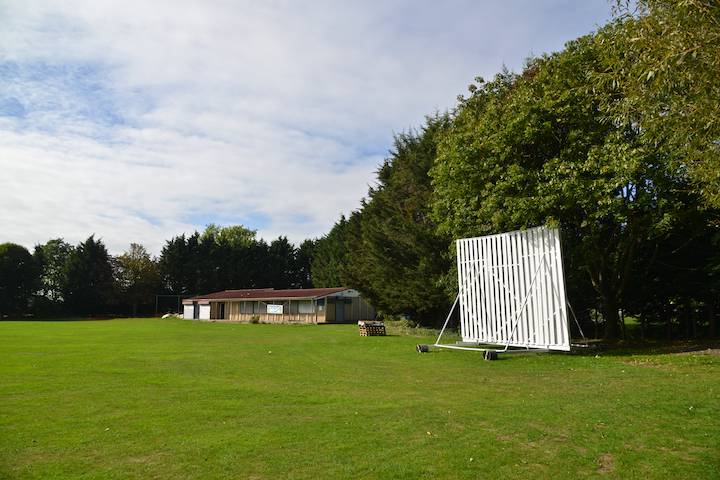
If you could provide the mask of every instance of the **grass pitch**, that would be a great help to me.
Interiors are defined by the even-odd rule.
[[[294,326],[222,324],[178,320],[134,319],[104,321],[0,322],[0,478],[254,478],[258,479],[393,478],[720,478],[720,356],[711,354],[636,355],[581,355],[547,354],[501,357],[497,362],[484,362],[480,353],[448,351],[418,355],[413,346],[431,339],[405,336],[359,337],[356,326]]]

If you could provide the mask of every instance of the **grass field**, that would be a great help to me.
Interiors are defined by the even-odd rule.
[[[0,322],[0,478],[311,478],[645,478],[720,478],[720,356],[711,354],[640,355],[621,354],[581,355],[547,354],[502,357],[496,362],[484,362],[480,353],[448,351],[417,355],[413,346],[428,339],[405,336],[359,338],[356,326],[291,326],[203,323],[180,320],[134,319],[105,321]]]

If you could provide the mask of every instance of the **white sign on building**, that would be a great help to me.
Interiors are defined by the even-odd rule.
[[[282,315],[283,313],[283,306],[281,303],[280,305],[268,304],[267,307],[267,313],[269,314],[273,314]]]

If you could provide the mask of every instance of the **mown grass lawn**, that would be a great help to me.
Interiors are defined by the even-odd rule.
[[[355,326],[291,326],[203,323],[180,320],[134,319],[104,321],[0,322],[0,478],[264,478],[586,478],[720,478],[720,356],[707,354],[651,355],[581,355],[547,354],[502,357],[496,362],[484,362],[480,353],[449,351],[417,355],[413,345],[430,339],[402,336],[361,338]]]

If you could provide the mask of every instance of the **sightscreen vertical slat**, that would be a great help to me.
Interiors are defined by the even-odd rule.
[[[529,236],[527,230],[522,233],[522,270],[521,275],[522,295],[524,299],[528,295],[529,279],[528,271],[530,270],[529,263],[529,251],[528,242]],[[530,305],[526,305],[524,312],[525,338],[525,345],[528,346],[532,337],[533,332],[531,322]]]
[[[537,247],[538,251],[537,256],[538,278],[535,283],[538,287],[537,292],[538,318],[538,336],[539,342],[543,347],[547,345],[547,334],[545,331],[545,289],[543,283],[543,267],[542,262],[545,255],[542,243],[542,232],[535,232],[535,238],[537,242]]]
[[[478,265],[479,269],[478,282],[480,294],[479,307],[478,337],[478,341],[484,338],[486,334],[485,323],[487,319],[485,307],[486,293],[484,283],[484,275],[485,271],[484,264],[484,247],[483,238],[478,238]]]
[[[485,342],[489,342],[492,336],[492,329],[491,325],[492,319],[492,303],[489,274],[490,248],[488,238],[484,236],[481,240],[483,247],[483,303],[485,319],[484,326],[485,329],[483,339]]]
[[[463,240],[456,240],[456,246],[457,271],[458,279],[458,291],[460,319],[461,337],[464,340],[466,329],[464,318],[464,308],[463,293],[465,288],[465,284],[463,272],[463,263],[461,251],[461,247]]]
[[[533,283],[533,279],[537,268],[536,262],[538,249],[537,248],[537,242],[535,238],[535,229],[528,231],[530,250],[530,254],[529,258],[530,264],[530,270],[528,270],[528,296],[529,294],[528,306],[530,313],[530,321],[532,325],[532,334],[533,342],[537,344],[540,338],[540,333],[538,329],[537,289],[537,282]]]
[[[500,238],[502,246],[503,257],[502,280],[504,286],[503,290],[505,306],[505,315],[503,337],[504,342],[511,342],[510,333],[512,328],[513,316],[513,303],[510,294],[510,262],[509,235],[502,235]]]
[[[465,323],[465,335],[468,341],[472,339],[472,334],[470,328],[471,316],[471,306],[469,294],[469,291],[471,287],[471,283],[469,263],[468,240],[465,240],[462,245],[463,267],[463,274],[465,279],[464,298],[465,307],[464,311]]]
[[[500,288],[497,279],[497,274],[501,261],[501,254],[496,236],[491,237],[492,251],[492,267],[490,271],[491,275],[490,278],[492,283],[495,318],[493,324],[493,335],[494,341],[500,341],[501,337],[501,333],[500,329],[502,322],[502,307],[503,307]]]
[[[477,323],[478,319],[477,312],[477,302],[478,298],[477,291],[477,256],[475,248],[475,239],[468,239],[469,264],[471,283],[471,287],[469,291],[471,309],[470,316],[470,333],[473,341],[477,339]]]
[[[476,278],[475,285],[476,283],[476,311],[475,334],[475,338],[477,342],[481,338],[482,310],[482,295],[481,278],[482,272],[480,238],[475,238],[473,241],[475,248],[475,256]]]
[[[507,316],[506,312],[507,308],[506,293],[506,289],[503,285],[504,281],[503,277],[505,260],[504,257],[504,243],[501,236],[496,236],[495,238],[497,243],[498,255],[498,268],[495,269],[495,277],[498,287],[500,312],[498,326],[498,338],[501,343],[506,343],[506,320]]]
[[[515,331],[516,332],[513,336],[513,340],[517,345],[520,339],[524,338],[522,319],[522,312],[520,311],[521,303],[519,303],[519,279],[518,275],[519,271],[519,249],[518,234],[513,234],[509,236],[512,252],[511,259],[512,265],[511,269],[512,275],[512,288],[514,311],[513,319]]]
[[[559,302],[561,314],[558,324],[560,333],[560,345],[569,345],[570,341],[569,333],[569,322],[567,309],[566,294],[564,282],[564,268],[562,259],[561,240],[561,233],[559,229],[555,231],[554,240],[556,279],[557,277],[557,293],[559,298]]]
[[[544,229],[540,231],[542,252],[544,263],[540,273],[540,279],[542,282],[543,290],[542,294],[543,310],[543,325],[545,337],[545,346],[551,345],[549,322],[550,317],[552,313],[550,309],[550,304],[548,296],[549,289],[548,266],[548,261],[546,243],[546,233]]]
[[[468,240],[463,240],[461,248],[461,253],[463,261],[463,276],[464,280],[463,299],[464,306],[463,313],[464,327],[465,327],[463,336],[465,341],[470,341],[471,339],[469,312],[470,307],[469,302],[469,294],[470,282],[468,265],[467,244]]]
[[[555,280],[554,253],[552,247],[552,231],[545,231],[545,246],[547,254],[547,262],[549,274],[548,277],[548,302],[550,306],[549,310],[549,314],[554,316],[548,321],[549,335],[551,345],[557,345],[557,335],[555,326],[558,312],[557,297],[556,299],[554,284]]]
[[[549,231],[545,231],[545,250],[547,253],[549,275],[548,276],[548,303],[550,306],[550,311],[549,315],[554,315],[554,317],[548,321],[548,328],[550,331],[550,343],[553,345],[557,345],[557,333],[555,330],[555,323],[557,319],[558,310],[557,299],[554,292],[555,272],[555,255],[551,247],[552,245],[552,233]]]

